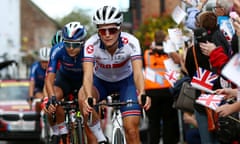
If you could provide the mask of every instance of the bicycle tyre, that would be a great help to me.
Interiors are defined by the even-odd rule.
[[[78,135],[78,131],[77,128],[73,128],[71,131],[70,138],[70,144],[80,144],[79,141]]]
[[[77,120],[76,125],[74,125],[72,131],[71,130],[70,140],[71,142],[69,143],[74,144],[85,144],[85,142],[83,132],[82,126],[79,120],[78,122]]]
[[[43,143],[46,144],[50,144],[51,142],[50,130],[50,126],[47,119],[47,115],[45,114],[43,115],[44,129],[41,131],[44,131],[44,138],[42,140]]]
[[[77,128],[75,128],[79,130],[77,130],[78,132],[79,144],[85,144],[85,140],[83,127],[80,120],[77,120]]]
[[[117,128],[113,136],[114,136],[114,139],[113,144],[124,144],[124,137],[122,133],[120,128]]]

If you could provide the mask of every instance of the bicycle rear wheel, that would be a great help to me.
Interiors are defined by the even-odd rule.
[[[125,144],[124,137],[122,133],[120,128],[117,128],[113,136],[114,139],[113,139],[112,143],[115,144]]]

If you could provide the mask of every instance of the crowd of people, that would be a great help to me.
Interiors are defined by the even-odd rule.
[[[39,61],[32,65],[30,74],[29,103],[31,104],[33,99],[43,99],[42,109],[49,115],[48,120],[51,127],[52,142],[58,143],[61,138],[64,144],[67,139],[68,129],[65,123],[64,109],[55,103],[77,90],[78,94],[79,107],[85,119],[85,129],[88,144],[106,144],[110,142],[106,136],[102,128],[99,114],[88,102],[89,98],[93,99],[94,104],[104,100],[109,95],[113,93],[119,93],[121,102],[132,100],[139,103],[121,107],[121,111],[127,144],[141,144],[139,129],[142,108],[146,110],[149,121],[148,134],[149,132],[149,144],[159,144],[161,139],[164,144],[177,144],[180,140],[181,135],[184,134],[184,141],[188,144],[225,144],[225,142],[220,141],[215,130],[209,130],[209,123],[208,110],[205,106],[195,103],[193,113],[182,111],[183,119],[179,118],[179,110],[173,107],[174,97],[172,90],[175,86],[165,76],[169,69],[166,65],[166,61],[171,60],[178,68],[174,70],[179,73],[178,79],[185,77],[193,78],[197,69],[194,59],[195,56],[198,62],[198,66],[216,73],[220,75],[214,84],[213,90],[218,94],[224,94],[224,100],[231,98],[236,101],[231,104],[224,104],[218,107],[215,111],[211,111],[213,115],[220,117],[225,117],[240,111],[240,103],[238,99],[239,92],[238,85],[220,74],[224,67],[233,56],[238,53],[238,38],[240,35],[240,16],[230,17],[230,12],[235,12],[240,15],[240,2],[237,0],[216,0],[216,5],[211,10],[204,10],[205,4],[206,6],[209,0],[199,0],[196,6],[187,8],[187,17],[184,23],[184,27],[189,32],[183,35],[182,40],[182,46],[180,47],[174,42],[166,31],[162,30],[158,30],[154,31],[154,39],[151,45],[143,53],[138,39],[132,34],[122,31],[123,15],[120,10],[112,6],[104,6],[96,10],[92,18],[92,20],[97,29],[97,33],[88,37],[86,26],[82,25],[79,21],[73,21],[68,23],[54,34],[51,47],[44,47],[39,50]],[[223,18],[231,24],[234,33],[229,32],[223,25],[222,20]],[[240,143],[239,137],[228,142],[229,144],[234,143]],[[87,123],[90,112],[92,115],[92,123]],[[40,116],[41,106],[37,104],[36,109]],[[147,95],[146,102],[142,103],[142,95]],[[180,121],[184,122],[183,131],[180,131]],[[57,113],[56,122],[52,118],[52,113]],[[196,100],[203,91],[198,90]],[[194,49],[197,55],[194,56]]]

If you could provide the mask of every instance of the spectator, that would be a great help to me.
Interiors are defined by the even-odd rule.
[[[205,34],[203,33],[207,33],[207,30],[203,28],[199,28],[195,30],[194,31],[195,38],[198,38],[195,44],[192,48],[188,49],[185,64],[186,68],[190,77],[193,77],[195,72],[196,72],[196,66],[194,62],[193,51],[193,49],[195,46],[196,56],[199,67],[201,67],[208,70],[212,70],[208,61],[208,56],[207,56],[203,54],[202,53],[199,46],[199,41],[203,40],[202,39],[201,37]],[[201,139],[201,142],[205,144],[206,143],[217,144],[219,143],[214,133],[209,131],[208,128],[208,118],[206,112],[205,107],[202,106],[198,104],[194,104],[195,111],[194,116],[195,114],[198,125],[199,130]],[[211,36],[209,33],[207,39],[209,41],[211,41]],[[197,97],[199,96],[201,92],[199,91],[197,91]]]
[[[171,85],[169,83],[164,77],[164,73],[167,72],[163,62],[169,58],[167,54],[163,50],[163,42],[166,38],[166,34],[161,30],[155,31],[154,41],[150,47],[150,49],[145,50],[144,55],[144,63],[145,67],[146,75],[148,75],[148,69],[150,69],[156,73],[155,81],[145,78],[145,86],[146,94],[151,97],[152,101],[152,105],[146,115],[149,117],[149,121],[150,143],[153,144],[159,144],[162,133],[163,143],[166,144],[177,144],[179,139],[178,119],[177,114],[177,109],[172,108],[173,102],[173,97],[171,94],[169,89]],[[162,128],[162,132],[161,131]]]

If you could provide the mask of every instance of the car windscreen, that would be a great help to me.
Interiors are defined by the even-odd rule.
[[[7,86],[3,87],[0,87],[0,101],[19,100],[26,100],[28,96],[28,87],[26,86]]]

